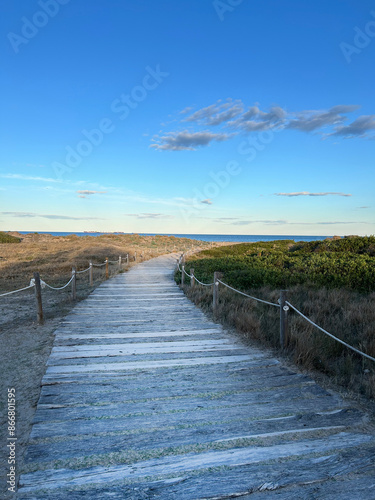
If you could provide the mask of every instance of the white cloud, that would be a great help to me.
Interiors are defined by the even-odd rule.
[[[141,213],[137,214],[125,214],[125,215],[130,217],[134,217],[138,219],[171,219],[175,218],[173,216],[159,213]]]
[[[273,193],[277,196],[295,197],[300,196],[307,196],[314,197],[325,196],[329,196],[333,195],[334,196],[351,197],[353,195],[340,192],[326,192],[312,193],[305,191],[304,192],[300,192],[280,193]]]
[[[94,217],[77,217],[61,215],[53,214],[41,214],[30,212],[0,212],[1,215],[6,215],[14,217],[25,218],[44,218],[54,220],[103,220],[105,219]]]
[[[0,177],[6,179],[22,180],[29,181],[45,182],[52,183],[61,183],[61,181],[57,179],[34,176],[25,175],[21,174],[0,174]]]

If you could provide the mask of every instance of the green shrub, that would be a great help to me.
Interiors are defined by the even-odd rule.
[[[188,262],[188,268],[193,267],[197,276],[200,280],[212,281],[213,271],[220,271],[225,273],[225,280],[231,285],[242,289],[269,286],[279,289],[301,284],[306,284],[314,287],[343,288],[361,292],[375,292],[375,236],[367,237],[348,237],[338,240],[326,240],[296,243],[290,240],[250,243],[219,247],[201,252]]]
[[[20,243],[21,241],[21,239],[10,235],[6,233],[2,232],[0,232],[0,243]]]

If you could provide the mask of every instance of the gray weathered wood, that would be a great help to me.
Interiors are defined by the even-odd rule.
[[[194,288],[195,284],[194,269],[195,268],[191,268],[190,271],[191,279],[190,284],[191,288]]]
[[[281,289],[279,303],[280,301],[280,344],[281,348],[286,347],[288,343],[288,310],[287,312],[288,306],[284,303],[287,299],[287,291]]]
[[[93,286],[93,266],[92,261],[90,261],[89,266],[89,282],[90,286]]]
[[[213,314],[216,320],[218,314],[219,298],[219,284],[218,280],[222,278],[222,276],[223,276],[221,272],[214,272],[214,276],[213,295]]]
[[[41,285],[39,272],[34,272],[35,288],[36,307],[37,309],[37,322],[38,324],[42,324],[44,323],[43,312],[42,302]]]
[[[71,291],[71,296],[73,301],[77,300],[76,299],[76,269],[74,266],[72,269],[72,274]]]

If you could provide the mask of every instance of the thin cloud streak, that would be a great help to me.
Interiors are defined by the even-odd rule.
[[[261,219],[247,220],[242,220],[238,218],[232,218],[220,217],[222,218],[211,219],[212,222],[219,223],[223,223],[228,226],[243,226],[255,224],[278,225],[298,225],[302,226],[309,225],[307,226],[322,225],[333,225],[337,224],[341,225],[356,224],[369,224],[368,222],[362,221],[328,221],[306,222],[292,222],[285,220],[265,220]]]
[[[331,196],[336,196],[349,197],[353,196],[350,194],[339,192],[325,192],[313,193],[305,191],[304,192],[300,192],[280,193],[274,193],[274,195],[279,196],[291,197],[306,196],[312,197]]]
[[[42,182],[55,183],[61,183],[60,179],[49,178],[19,174],[0,174],[0,178],[7,179],[19,180],[32,181]]]
[[[0,212],[1,215],[6,215],[14,217],[27,218],[44,218],[54,220],[106,220],[102,218],[92,217],[75,217],[62,215],[52,214],[41,214],[30,212]]]
[[[171,215],[169,215],[158,213],[141,213],[139,214],[123,214],[126,216],[130,217],[134,217],[137,219],[171,219],[175,218]]]
[[[84,195],[82,196],[84,197],[91,195],[98,194],[103,194],[107,193],[107,191],[103,191],[85,190],[79,190],[76,192],[80,195]]]

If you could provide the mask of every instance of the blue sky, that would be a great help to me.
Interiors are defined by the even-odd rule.
[[[77,231],[84,230],[169,233],[338,235],[351,234],[374,234],[375,42],[375,8],[372,1],[340,0],[266,0],[258,1],[234,0],[29,0],[22,2],[5,0],[0,7],[3,74],[0,84],[3,99],[2,152],[0,159],[0,230]]]

